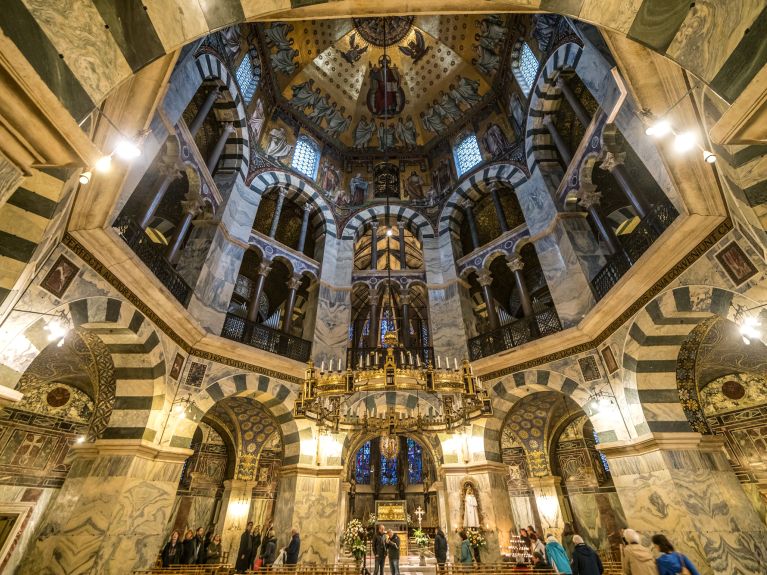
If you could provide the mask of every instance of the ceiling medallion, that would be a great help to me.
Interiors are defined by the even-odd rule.
[[[398,16],[392,17],[352,18],[356,30],[364,40],[371,44],[382,47],[385,45],[390,46],[398,43],[409,33],[415,18],[414,16]]]

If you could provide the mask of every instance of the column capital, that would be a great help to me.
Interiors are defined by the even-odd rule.
[[[271,266],[272,262],[270,261],[265,261],[260,263],[258,267],[257,274],[260,275],[266,276],[270,273],[271,269]]]
[[[516,272],[521,271],[524,267],[524,263],[521,257],[518,255],[507,261],[507,265],[511,272]]]
[[[189,197],[182,201],[181,205],[185,214],[189,214],[194,216],[202,210],[204,206],[202,198],[198,197]]]
[[[185,169],[185,165],[180,158],[176,157],[164,156],[157,165],[157,171],[161,176],[170,178],[174,180],[181,176]]]
[[[486,270],[482,270],[477,273],[477,277],[479,284],[483,287],[491,285],[492,281],[493,281],[493,277],[490,271]]]
[[[307,202],[302,205],[302,209],[306,215],[306,213],[310,213],[314,208],[314,207],[311,203]]]
[[[295,290],[299,288],[301,284],[302,278],[303,276],[299,274],[295,274],[290,277],[286,284],[289,290]]]
[[[373,230],[377,230],[379,226],[380,221],[379,223],[377,220],[372,220],[370,223],[370,225]]]
[[[405,293],[400,295],[400,303],[403,305],[410,305],[412,296],[409,293]]]
[[[611,172],[621,165],[625,164],[626,152],[619,152],[605,151],[600,157],[601,163],[599,167],[603,170]]]
[[[470,198],[463,198],[460,202],[460,206],[467,210],[472,210],[475,204],[474,203]]]
[[[546,113],[543,117],[542,120],[543,124],[547,126],[554,126],[553,116],[554,115],[550,113]]]
[[[235,130],[234,126],[232,122],[223,122],[222,125],[222,132],[225,133],[231,133],[235,131]]]
[[[371,306],[376,305],[378,304],[380,300],[380,296],[377,292],[376,289],[371,287],[370,289],[369,300]]]
[[[586,184],[582,184],[578,193],[579,202],[585,209],[590,209],[599,205],[602,197],[602,193],[598,191],[595,185],[591,184]]]

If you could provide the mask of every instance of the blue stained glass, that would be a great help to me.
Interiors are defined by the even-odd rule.
[[[423,482],[423,472],[422,463],[423,459],[422,454],[422,447],[415,440],[408,438],[407,440],[408,462],[408,483],[413,484],[418,484]]]
[[[370,457],[371,449],[370,440],[369,442],[364,443],[357,453],[356,459],[355,476],[355,480],[357,484],[370,484]]]
[[[605,470],[609,475],[610,471],[606,456],[600,451],[598,451],[604,470]],[[595,444],[599,444],[599,440],[597,432],[594,429],[593,433]]]
[[[394,458],[388,459],[383,455],[381,455],[380,467],[381,471],[380,482],[381,486],[388,485],[397,485],[397,466],[398,458],[395,456]]]

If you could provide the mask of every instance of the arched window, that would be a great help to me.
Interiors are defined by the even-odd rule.
[[[408,484],[418,484],[423,483],[423,465],[422,448],[418,442],[411,438],[407,438],[408,464]]]
[[[538,72],[539,62],[529,46],[526,42],[522,42],[517,56],[512,62],[512,71],[520,87],[527,97],[529,96],[535,81]]]
[[[319,163],[319,151],[317,146],[312,140],[305,136],[302,136],[298,138],[292,160],[291,167],[310,178],[315,179]]]
[[[356,484],[370,484],[370,468],[371,446],[370,441],[366,441],[358,451],[356,457],[355,478]]]
[[[245,104],[249,104],[253,97],[257,89],[260,77],[260,66],[254,65],[254,61],[250,53],[246,53],[242,59],[236,71],[236,79],[244,98]]]
[[[460,176],[472,169],[482,161],[482,157],[475,134],[471,133],[461,139],[455,147],[454,152],[455,162],[459,177]]]

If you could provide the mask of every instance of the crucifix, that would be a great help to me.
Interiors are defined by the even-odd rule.
[[[415,511],[414,513],[417,517],[418,519],[419,531],[421,528],[422,518],[425,513],[422,508],[418,506]]]

